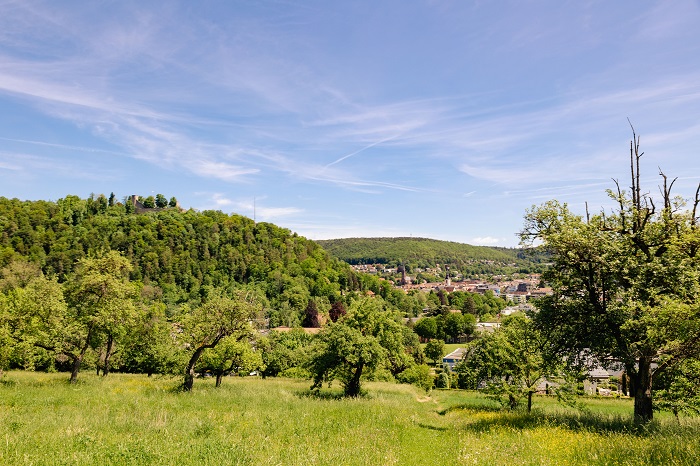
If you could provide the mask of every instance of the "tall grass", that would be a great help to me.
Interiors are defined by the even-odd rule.
[[[367,396],[352,400],[339,398],[340,387],[323,390],[320,396],[309,395],[309,382],[283,379],[228,378],[218,390],[211,380],[197,380],[192,393],[181,393],[175,389],[179,381],[135,375],[111,374],[107,379],[84,373],[76,386],[67,385],[65,375],[11,372],[0,383],[0,465],[89,465],[94,464],[237,465],[344,465],[575,464],[700,464],[699,422],[686,420],[680,424],[668,416],[646,428],[635,428],[626,413],[631,413],[630,400],[588,400],[589,410],[583,413],[564,408],[543,397],[537,399],[534,414],[503,412],[489,400],[474,393],[459,391],[435,391],[428,395],[409,386],[380,383],[367,384]]]

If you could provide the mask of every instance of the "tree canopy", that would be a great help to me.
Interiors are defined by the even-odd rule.
[[[341,382],[346,396],[355,397],[361,393],[361,380],[364,374],[371,374],[382,368],[389,370],[394,374],[400,373],[415,363],[406,350],[403,327],[396,322],[392,313],[382,310],[380,300],[369,298],[355,301],[347,314],[335,323],[331,324],[319,334],[317,345],[308,364],[314,380],[313,389],[319,389],[323,383],[337,380]]]
[[[535,324],[550,344],[550,351],[563,357],[571,364],[597,362],[606,365],[620,364],[632,380],[635,418],[643,423],[652,419],[652,381],[674,367],[700,355],[700,230],[697,225],[698,189],[690,205],[670,192],[673,185],[662,172],[661,200],[656,200],[641,188],[639,139],[634,133],[630,149],[631,185],[629,191],[622,189],[616,180],[617,189],[608,192],[618,207],[611,212],[581,215],[575,214],[566,204],[550,201],[527,212],[521,238],[524,245],[542,244],[551,254],[554,264],[543,276],[554,291],[553,295],[541,299],[538,304],[540,311],[534,317]]]

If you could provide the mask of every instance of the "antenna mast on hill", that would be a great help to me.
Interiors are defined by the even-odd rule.
[[[254,210],[254,225],[256,222],[256,198],[254,195],[254,206],[253,204]]]

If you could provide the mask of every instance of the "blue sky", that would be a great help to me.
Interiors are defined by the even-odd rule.
[[[593,210],[611,206],[604,193],[616,177],[627,187],[630,119],[641,136],[645,187],[656,193],[659,166],[670,176],[678,176],[676,192],[689,198],[700,180],[700,4],[696,1],[355,1],[50,2],[0,1],[0,197],[55,200],[69,194],[105,193],[177,196],[183,206],[243,214],[268,221],[313,239],[365,236],[415,236],[486,245],[515,246],[525,209],[556,197],[581,212],[586,200]]]

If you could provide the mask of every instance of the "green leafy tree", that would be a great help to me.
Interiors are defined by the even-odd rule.
[[[438,332],[436,319],[433,317],[424,317],[416,322],[414,328],[414,332],[424,339],[433,339],[437,337]]]
[[[346,316],[322,331],[318,336],[318,343],[309,362],[309,368],[314,380],[312,389],[319,389],[324,382],[339,380],[343,386],[345,395],[351,397],[358,397],[361,392],[361,379],[363,375],[384,368],[405,370],[407,356],[404,350],[401,326],[395,321],[390,313],[381,310],[380,299],[366,298],[354,303]]]
[[[173,208],[178,206],[178,202],[175,196],[171,197],[168,203],[168,206]]]
[[[182,324],[184,338],[190,350],[191,354],[184,373],[183,390],[188,391],[192,390],[195,374],[195,369],[200,358],[207,349],[215,348],[224,338],[230,337],[235,341],[241,341],[251,338],[253,330],[251,322],[258,312],[258,306],[252,294],[238,289],[232,299],[215,293],[208,301],[197,308],[184,318]]]
[[[260,369],[262,363],[262,359],[259,352],[254,351],[253,347],[249,341],[240,341],[236,336],[230,336],[221,340],[219,344],[214,348],[204,353],[200,359],[198,366],[198,370],[212,372],[216,378],[215,386],[220,387],[223,377],[233,373],[248,373]]]
[[[168,321],[165,311],[165,305],[160,302],[154,302],[147,306],[142,312],[137,315],[137,319],[125,339],[125,348],[123,357],[125,370],[131,372],[146,373],[149,377],[153,374],[179,374],[186,361],[183,361],[184,353],[181,347],[176,344],[175,335],[175,329],[172,323]]]
[[[683,363],[676,365],[671,369],[661,374],[659,378],[654,383],[658,386],[655,391],[655,408],[669,410],[678,418],[681,413],[689,415],[700,415],[700,361],[696,359],[682,361]]]
[[[147,197],[142,200],[142,203],[145,208],[155,208],[156,206],[155,199],[153,195]]]
[[[543,341],[541,335],[535,328],[531,320],[524,316],[518,315],[505,318],[502,327],[494,332],[483,336],[471,344],[464,360],[454,368],[459,373],[470,378],[472,387],[485,386],[484,391],[510,408],[515,409],[523,398],[527,398],[528,413],[532,406],[532,396],[538,386],[550,372],[547,362],[543,357],[542,350]]]
[[[110,372],[110,359],[113,354],[116,341],[124,337],[132,327],[137,311],[135,301],[138,296],[138,286],[129,280],[129,273],[132,269],[130,262],[116,251],[111,251],[101,257],[80,260],[75,276],[67,285],[68,302],[81,331],[76,332],[81,348],[77,357],[71,357],[73,364],[71,383],[75,382],[87,348],[98,340],[103,340],[105,345],[105,354],[103,362],[103,372],[105,376]]]
[[[162,194],[157,194],[155,198],[155,206],[159,208],[164,208],[168,206],[168,199]]]
[[[432,360],[436,366],[439,359],[441,361],[445,354],[445,344],[443,340],[431,339],[426,345],[424,351],[427,358]]]
[[[656,201],[641,188],[639,139],[634,133],[630,149],[631,187],[629,193],[619,187],[608,192],[617,205],[615,211],[583,216],[572,213],[567,205],[551,201],[526,213],[521,239],[524,245],[541,244],[552,256],[553,265],[543,276],[555,293],[539,301],[535,322],[550,344],[553,353],[567,358],[570,363],[583,363],[593,358],[603,361],[619,361],[631,379],[635,420],[648,423],[653,417],[652,393],[654,380],[675,366],[700,355],[700,263],[700,230],[697,225],[698,190],[691,208],[687,208],[683,199],[671,195],[671,186],[662,172],[661,201]]]
[[[263,363],[262,374],[263,378],[270,376],[287,375],[292,374],[299,375],[303,375],[308,378],[310,374],[304,366],[308,353],[310,353],[314,336],[306,333],[301,328],[296,328],[286,332],[271,331],[267,338],[262,338],[257,342],[257,346],[261,352]]]
[[[18,296],[28,284],[42,275],[41,271],[36,264],[19,260],[11,262],[0,270],[0,379],[4,372],[8,368],[18,344],[18,339],[21,335],[22,328],[20,320],[20,311],[17,307],[18,301]]]
[[[314,378],[312,389],[319,389],[324,381],[339,380],[343,386],[345,395],[351,397],[359,397],[361,390],[361,379],[363,372],[377,369],[386,359],[386,350],[382,348],[377,339],[370,335],[365,335],[358,329],[350,327],[341,323],[336,323],[320,336],[322,347],[313,357],[310,370]]]

